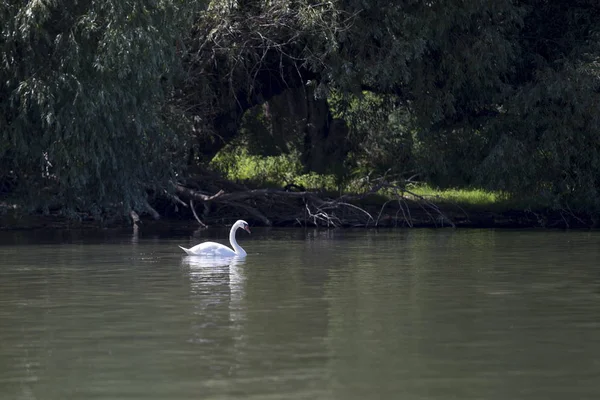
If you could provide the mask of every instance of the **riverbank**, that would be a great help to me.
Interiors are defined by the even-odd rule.
[[[261,207],[260,216],[245,214],[240,210],[219,210],[207,215],[202,215],[202,223],[210,227],[220,227],[229,225],[237,219],[245,219],[253,226],[345,228],[487,228],[514,229],[535,228],[558,229],[593,229],[597,227],[597,222],[588,216],[549,210],[526,210],[510,209],[498,211],[452,204],[440,203],[425,205],[419,202],[405,201],[385,204],[373,204],[356,202],[340,205],[326,213],[316,210],[299,212],[296,205],[295,212],[286,212],[279,207],[273,207],[270,214]],[[101,221],[90,218],[74,220],[58,214],[43,215],[18,213],[14,210],[4,210],[0,215],[0,230],[67,229],[121,229],[131,227],[135,224],[130,218],[116,218]],[[191,229],[201,227],[190,211],[179,214],[166,213],[156,220],[149,214],[142,214],[137,224],[141,229],[163,230]]]

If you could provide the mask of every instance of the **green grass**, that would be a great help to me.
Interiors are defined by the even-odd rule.
[[[340,189],[336,183],[334,176],[311,173],[304,173],[298,154],[294,153],[268,157],[249,155],[245,149],[239,149],[234,152],[226,152],[218,155],[212,162],[213,167],[219,170],[229,179],[258,187],[282,187],[292,183],[302,186],[307,190],[322,190],[332,193],[340,193]],[[490,211],[499,212],[516,209],[539,209],[548,206],[541,203],[539,199],[524,199],[502,193],[475,188],[438,189],[424,184],[415,184],[407,188],[413,193],[439,204],[446,203],[477,211]],[[341,188],[341,192],[355,192],[354,188],[358,187],[355,182],[351,182]],[[378,195],[389,198],[392,194],[381,191]]]
[[[448,202],[460,205],[468,205],[483,208],[490,207],[498,204],[502,202],[506,202],[507,198],[498,192],[492,192],[481,189],[436,189],[426,185],[420,185],[410,189],[411,192],[424,197],[430,200]]]
[[[294,153],[266,157],[250,155],[244,150],[239,150],[235,153],[220,154],[212,161],[212,165],[229,179],[240,182],[249,183],[257,186],[274,187],[283,187],[289,184],[294,184],[302,186],[308,190],[317,189],[333,190],[336,186],[334,177],[330,175],[322,175],[315,173],[304,173],[298,154]]]
[[[551,206],[539,198],[513,196],[499,191],[491,191],[475,188],[436,189],[426,185],[420,185],[410,188],[411,192],[424,197],[429,200],[440,203],[449,203],[473,210],[482,211],[504,212],[510,210],[518,210],[535,209],[539,210],[548,208]]]

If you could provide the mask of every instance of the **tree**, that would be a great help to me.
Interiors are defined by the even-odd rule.
[[[591,213],[600,211],[598,173],[600,165],[599,121],[595,111],[600,103],[600,72],[598,61],[600,54],[600,7],[597,3],[583,0],[570,2],[568,6],[558,1],[521,1],[522,21],[505,39],[511,43],[511,54],[506,72],[499,76],[485,76],[484,82],[499,82],[494,87],[496,95],[467,86],[474,94],[465,98],[478,99],[486,112],[476,119],[477,113],[469,113],[467,119],[445,120],[439,129],[424,132],[422,138],[426,148],[432,149],[428,161],[430,176],[443,176],[445,181],[460,182],[527,197],[542,199],[552,207],[577,209]],[[449,91],[455,99],[456,91]]]
[[[500,0],[432,1],[351,0],[324,2],[309,0],[278,0],[210,1],[205,5],[196,1],[40,1],[23,4],[14,0],[0,4],[2,29],[0,63],[0,172],[16,191],[35,205],[61,204],[74,211],[117,209],[123,211],[144,206],[147,190],[167,191],[182,161],[202,166],[243,131],[241,123],[266,110],[279,110],[300,126],[275,139],[282,118],[270,116],[271,129],[262,139],[301,147],[305,167],[325,172],[359,166],[366,172],[417,170],[432,185],[475,186],[548,198],[558,207],[579,203],[585,210],[600,209],[598,170],[600,163],[597,110],[600,6],[589,0],[575,0],[567,6],[557,0]]]
[[[309,80],[320,81],[327,69],[326,58],[336,47],[336,33],[347,21],[333,2],[279,0],[265,1],[250,0],[237,2],[213,1],[200,16],[185,43],[184,63],[188,73],[174,102],[177,108],[185,111],[194,125],[191,144],[198,161],[207,162],[238,134],[243,114],[255,106],[262,104],[285,91],[305,88]],[[305,98],[314,92],[310,89],[295,92]],[[318,108],[322,105],[312,102]]]
[[[171,155],[178,139],[165,121],[165,100],[170,94],[171,81],[177,72],[176,41],[187,27],[188,12],[192,14],[198,2],[157,0],[119,1],[74,0],[21,2],[8,0],[0,4],[0,169],[3,177],[11,176],[16,183],[15,192],[33,208],[61,207],[67,213],[91,212],[97,215],[110,211],[126,212],[133,208],[144,207],[148,188],[164,189],[172,176],[177,158]]]

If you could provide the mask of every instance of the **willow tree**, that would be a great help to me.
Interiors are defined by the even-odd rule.
[[[109,212],[124,212],[145,206],[147,190],[165,188],[174,171],[171,153],[178,140],[165,121],[164,101],[170,90],[170,82],[176,71],[176,44],[198,2],[160,0],[154,1],[90,0],[22,1],[10,0],[0,3],[0,180],[11,181],[11,194],[28,207],[45,210],[58,208],[74,216],[79,212],[98,214]]]

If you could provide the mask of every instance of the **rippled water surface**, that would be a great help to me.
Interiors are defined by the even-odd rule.
[[[177,245],[191,245],[210,238],[226,243],[227,231],[150,233],[0,232],[0,399],[488,399],[600,399],[600,232],[459,230],[398,230],[394,231],[273,229],[254,229],[251,237],[240,231],[237,236],[249,254],[246,260],[224,264],[185,257]]]

